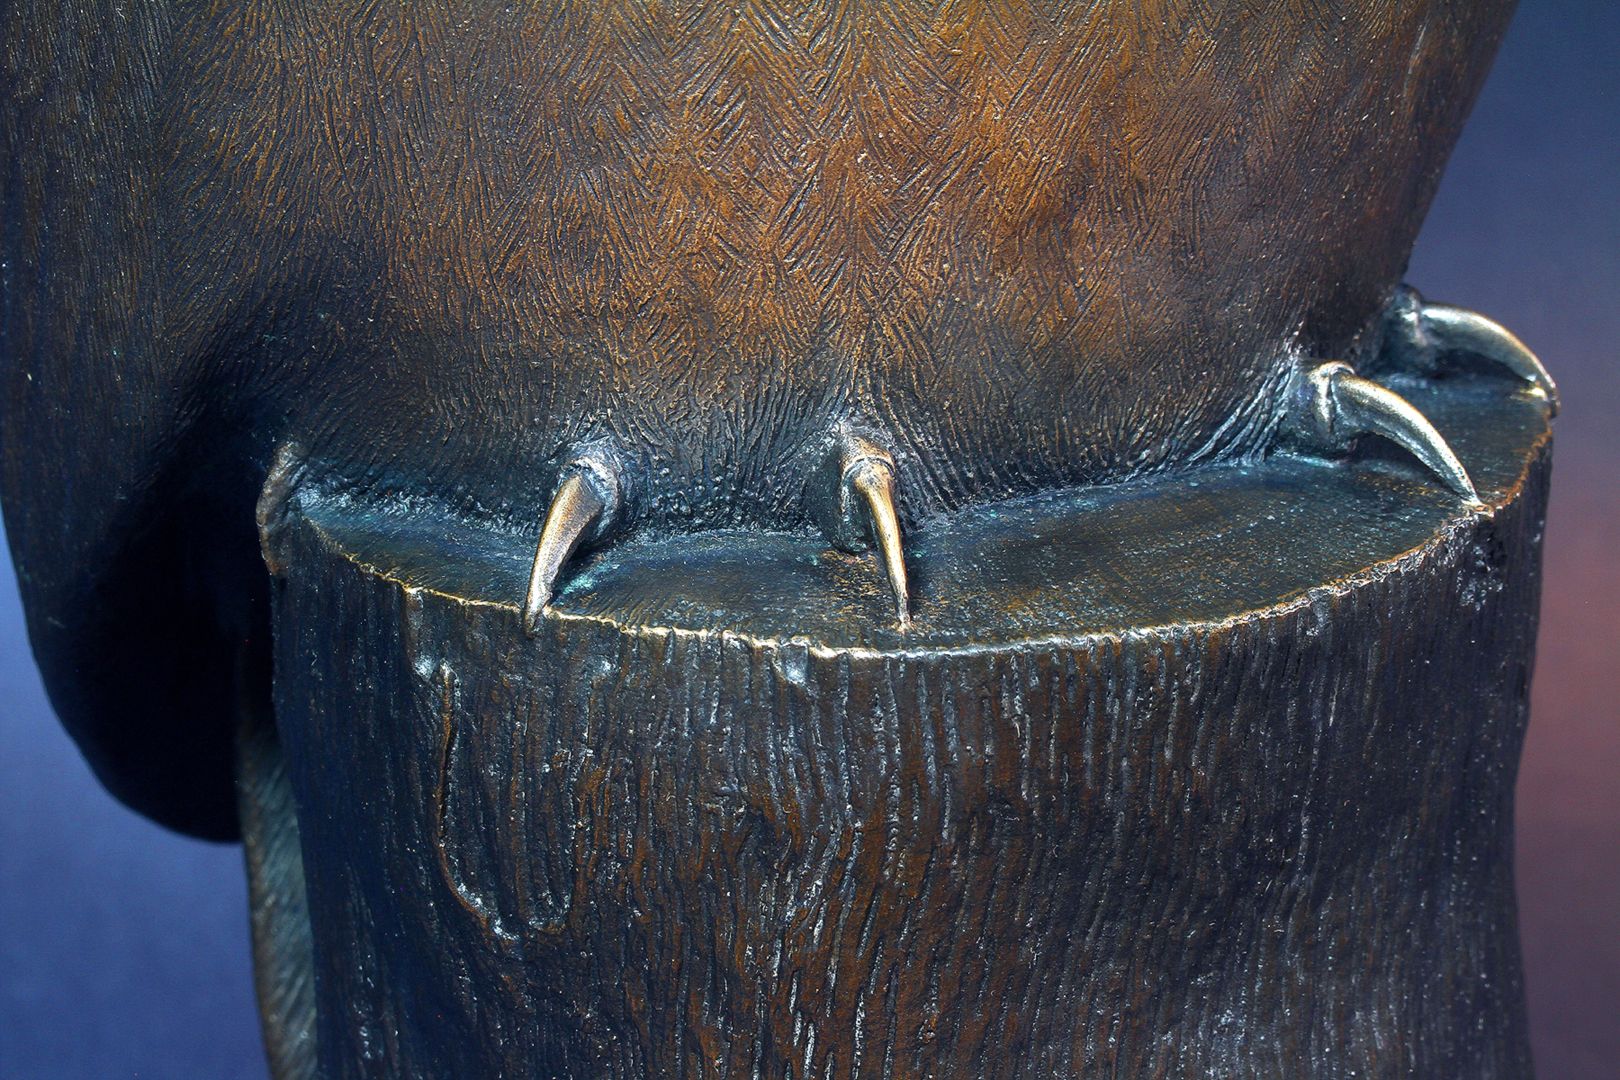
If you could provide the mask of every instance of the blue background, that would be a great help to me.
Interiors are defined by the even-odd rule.
[[[1432,298],[1474,307],[1506,323],[1542,355],[1563,388],[1533,718],[1519,785],[1517,867],[1533,1038],[1540,1076],[1581,1080],[1620,1075],[1620,526],[1620,55],[1620,3],[1524,0],[1454,158],[1414,255],[1408,279]],[[102,791],[52,717],[29,654],[9,560],[0,565],[0,1075],[9,1078],[221,1078],[266,1076],[251,989],[244,876],[240,849],[181,839],[126,811]]]

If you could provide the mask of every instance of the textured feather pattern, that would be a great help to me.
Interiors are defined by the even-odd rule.
[[[910,518],[1043,485],[1111,480],[1260,448],[1292,350],[1342,355],[1375,316],[1397,275],[1500,20],[1444,5],[1294,4],[1268,13],[1210,4],[826,3],[646,4],[593,4],[232,6],[191,18],[178,49],[187,93],[169,128],[181,217],[193,232],[177,251],[187,299],[224,284],[235,311],[207,313],[206,328],[233,327],[232,362],[248,363],[296,437],[350,480],[404,479],[522,522],[537,519],[548,484],[524,490],[510,478],[553,470],[573,441],[611,434],[644,464],[650,483],[643,518],[679,526],[797,522],[805,451],[845,418],[892,432]]]
[[[593,440],[617,446],[636,494],[626,527],[807,526],[804,480],[833,431],[852,424],[892,450],[903,530],[970,503],[1048,487],[1116,481],[1265,451],[1299,358],[1356,360],[1378,348],[1383,309],[1512,3],[1293,0],[1268,4],[936,2],[534,3],[16,2],[0,7],[0,479],[32,632],[59,710],[122,797],[169,822],[211,835],[231,832],[235,667],[269,632],[251,509],[279,448],[297,447],[301,477],[366,493],[433,496],[487,521],[536,530],[569,454]]]

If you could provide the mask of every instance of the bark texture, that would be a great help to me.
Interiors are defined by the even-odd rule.
[[[871,629],[884,602],[876,571],[859,591],[861,564],[799,536],[648,537],[601,555],[579,574],[535,639],[518,628],[524,544],[414,504],[378,505],[305,490],[265,520],[276,595],[276,708],[300,822],[313,934],[320,1062],[330,1076],[1529,1076],[1510,860],[1512,788],[1527,712],[1549,445],[1542,407],[1487,378],[1408,390],[1468,462],[1487,509],[1463,511],[1394,455],[1335,465],[1284,458],[1132,488],[1003,505],[992,518],[938,520],[916,543],[917,623],[908,634]],[[788,578],[798,606],[746,581]]]

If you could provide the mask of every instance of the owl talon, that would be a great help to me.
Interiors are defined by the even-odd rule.
[[[1360,435],[1375,434],[1395,442],[1414,455],[1472,507],[1480,505],[1477,493],[1462,463],[1426,417],[1401,396],[1371,380],[1359,376],[1348,364],[1335,361],[1316,367],[1305,375],[1301,427],[1306,441],[1323,450],[1344,450]]]
[[[1556,384],[1537,356],[1513,332],[1483,315],[1461,307],[1426,302],[1416,290],[1403,285],[1391,304],[1389,318],[1392,329],[1390,348],[1399,367],[1429,372],[1437,368],[1439,355],[1454,352],[1474,355],[1504,368],[1530,385],[1534,394],[1546,400],[1555,416],[1560,403]]]
[[[903,628],[910,624],[908,579],[896,506],[895,469],[892,455],[871,441],[848,433],[841,435],[828,456],[821,475],[811,489],[811,507],[829,541],[842,551],[857,552],[876,547],[894,600],[898,624]]]
[[[619,470],[608,455],[593,453],[574,456],[561,469],[558,487],[552,499],[537,547],[522,613],[523,628],[531,635],[537,631],[544,612],[549,607],[563,566],[583,541],[602,538],[616,523],[622,499]]]
[[[903,627],[909,624],[909,589],[900,531],[895,506],[893,467],[868,458],[859,463],[848,475],[847,482],[864,504],[869,532],[878,548],[895,603],[898,623]]]

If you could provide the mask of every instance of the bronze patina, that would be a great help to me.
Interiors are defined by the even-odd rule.
[[[0,488],[36,651],[61,718],[118,797],[178,830],[247,842],[267,1039],[279,1076],[1529,1075],[1510,874],[1511,782],[1526,714],[1554,386],[1530,350],[1497,324],[1400,284],[1411,245],[1512,3],[763,2],[54,4],[24,0],[0,14],[5,169],[0,197]]]

